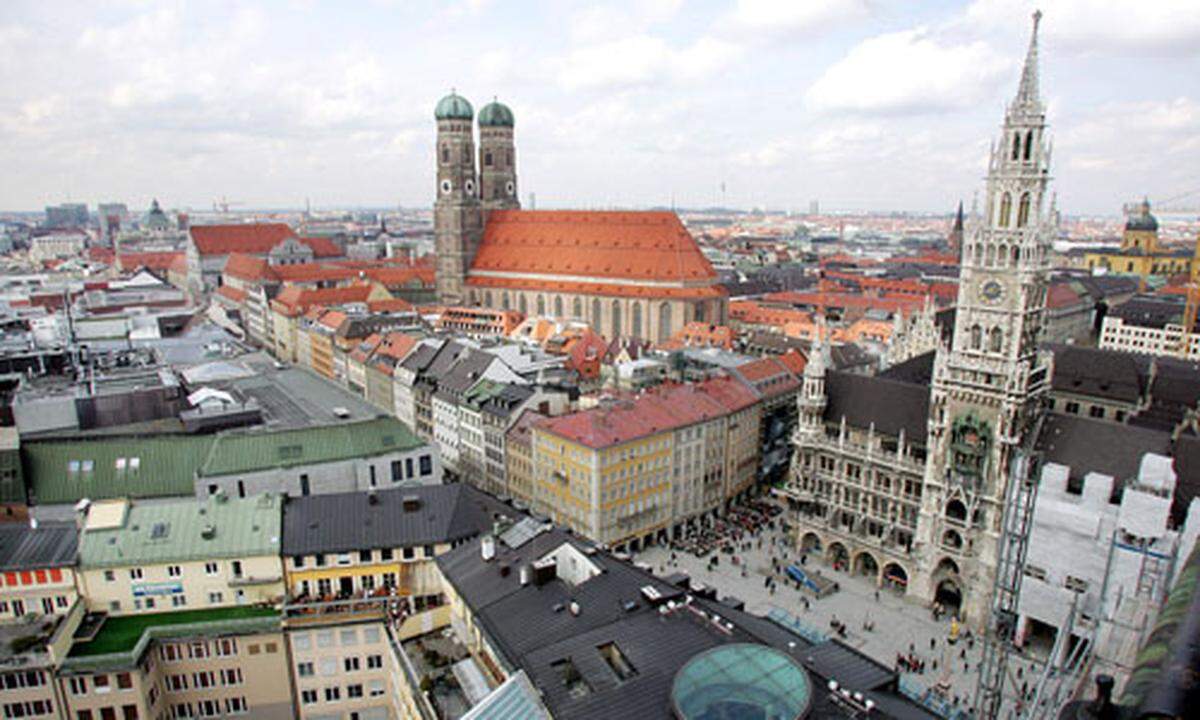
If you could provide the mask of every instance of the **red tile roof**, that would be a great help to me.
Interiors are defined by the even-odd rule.
[[[368,301],[367,304],[368,310],[373,313],[385,313],[408,312],[414,311],[415,307],[409,302],[401,298],[389,298],[385,299]]]
[[[377,288],[369,284],[356,284],[344,287],[309,289],[293,285],[285,287],[272,302],[272,308],[286,315],[293,317],[305,311],[313,305],[334,306],[349,303],[365,303]]]
[[[217,295],[221,296],[237,304],[241,304],[245,299],[247,293],[243,290],[237,289],[227,285],[222,285],[216,289]]]
[[[482,242],[472,265],[472,273],[495,272],[668,282],[694,282],[717,279],[715,272],[677,216],[672,212],[499,210],[489,213]]]
[[[778,360],[784,364],[794,375],[801,376],[807,364],[806,357],[794,349],[791,349],[782,355],[778,356]]]
[[[87,259],[93,262],[108,264],[112,264],[115,258],[115,253],[111,248],[95,246],[87,248],[85,252]]]
[[[265,258],[235,252],[230,254],[222,271],[223,274],[249,281],[274,280],[278,279],[273,270]]]
[[[1046,307],[1050,309],[1060,309],[1066,307],[1077,305],[1081,300],[1080,294],[1068,283],[1063,283],[1052,283],[1047,291]]]
[[[435,272],[433,268],[421,267],[387,266],[389,267],[373,267],[363,270],[365,276],[390,288],[407,285],[426,286],[432,286],[435,281]]]
[[[720,377],[693,384],[658,386],[633,399],[623,399],[612,404],[546,420],[539,426],[542,430],[594,449],[601,449],[730,414],[754,405],[759,400],[750,388],[730,377]]]
[[[347,316],[344,312],[332,310],[324,313],[320,318],[319,323],[330,330],[336,331],[345,320]]]
[[[340,247],[329,238],[319,237],[299,237],[300,242],[312,249],[316,258],[331,258],[342,257],[344,254]]]
[[[702,299],[723,297],[726,293],[723,287],[719,285],[680,288],[575,282],[550,281],[542,280],[534,276],[527,278],[498,278],[473,276],[468,278],[467,284],[474,287],[481,287],[517,289],[528,289],[577,294],[663,299]]]
[[[381,354],[398,360],[402,360],[418,345],[418,340],[412,336],[401,332],[390,332],[385,335],[377,349],[375,354]]]
[[[132,270],[142,267],[152,270],[159,270],[166,271],[177,258],[185,255],[181,252],[125,252],[118,254],[117,261],[118,267],[123,270]]]
[[[201,255],[226,255],[237,252],[252,254],[264,254],[288,237],[294,236],[292,229],[285,223],[260,223],[256,224],[202,225],[192,226],[189,231],[192,241]]]
[[[179,253],[172,261],[168,268],[168,272],[172,272],[183,275],[186,275],[188,270],[187,258],[185,253]]]

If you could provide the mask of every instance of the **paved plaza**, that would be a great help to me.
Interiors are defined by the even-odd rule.
[[[673,561],[670,547],[654,546],[636,554],[634,560],[648,564],[660,576],[683,571],[694,581],[716,588],[720,597],[733,596],[743,601],[748,612],[764,616],[776,608],[788,612],[815,631],[832,636],[831,621],[845,623],[846,634],[838,639],[882,663],[895,668],[898,655],[913,655],[924,664],[924,673],[903,672],[904,683],[921,691],[938,683],[945,683],[952,706],[957,695],[959,708],[969,707],[974,698],[983,643],[961,635],[956,645],[947,643],[951,623],[948,617],[935,621],[929,608],[887,589],[877,589],[870,579],[835,570],[811,553],[804,568],[816,570],[839,585],[840,590],[820,599],[797,590],[794,583],[772,570],[772,557],[783,566],[802,562],[792,538],[786,538],[780,530],[762,530],[756,538],[741,543],[733,555],[718,552],[719,564],[711,570],[709,562],[713,555],[700,559],[688,552],[675,552]],[[1029,659],[1011,657],[1008,670],[1017,687],[1026,681],[1031,688],[1037,683],[1040,667]],[[776,579],[773,593],[766,585],[768,576]]]

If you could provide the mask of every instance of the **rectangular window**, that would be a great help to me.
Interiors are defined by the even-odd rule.
[[[308,662],[302,662],[297,664],[297,673],[299,677],[310,677],[314,675],[314,664],[310,661]]]
[[[403,465],[401,461],[397,460],[391,462],[390,466],[391,470],[391,482],[396,483],[401,482],[404,478],[403,469]]]
[[[188,689],[188,683],[187,676],[183,674],[172,674],[167,677],[167,685],[170,690],[174,692],[182,691]]]
[[[353,628],[340,630],[340,644],[343,646],[352,646],[357,645],[358,641],[357,630]]]
[[[244,714],[248,711],[247,703],[244,697],[233,697],[225,699],[225,705],[226,713],[231,715]]]
[[[132,580],[139,580],[143,578],[143,572],[141,568],[131,568],[129,571],[129,575]]]
[[[305,689],[307,690],[302,690],[301,695],[302,704],[313,704],[317,702],[319,698],[317,690],[313,689]]]
[[[172,605],[175,607],[182,607],[186,605],[186,596],[177,594],[172,596]]]
[[[412,458],[406,458],[405,463],[407,477],[411,478],[414,477],[414,464]]]
[[[345,657],[343,663],[345,672],[357,672],[360,668],[360,659],[357,657]]]
[[[382,666],[382,656],[378,654],[367,655],[367,669],[380,669]]]
[[[124,672],[116,674],[117,682],[117,687],[120,689],[129,689],[133,687],[132,678],[129,672]]]
[[[362,563],[368,563],[372,562],[372,550],[363,550],[359,552],[359,561]]]
[[[362,698],[363,696],[363,686],[360,684],[347,685],[347,697],[351,699]]]
[[[219,573],[218,567],[218,563],[214,562],[207,562],[205,565],[205,571],[208,576],[215,576]]]
[[[336,702],[340,700],[340,688],[335,686],[336,687],[328,687],[324,689],[325,701],[328,702]]]
[[[237,643],[236,638],[219,638],[214,644],[215,654],[220,657],[227,657],[237,655]]]
[[[72,695],[85,695],[87,692],[87,687],[85,678],[81,677],[73,677],[75,676],[69,678],[69,687]]]
[[[307,633],[297,633],[292,636],[293,647],[299,650],[307,650],[311,649],[311,636]]]
[[[420,472],[421,476],[427,476],[433,473],[432,464],[432,459],[430,455],[422,455],[420,458]]]
[[[114,571],[110,570],[104,570],[104,580],[107,582],[112,582],[115,580],[115,576]]]
[[[170,565],[167,569],[168,577],[177,578],[181,577],[182,571],[181,566],[177,565]]]
[[[373,680],[368,684],[370,697],[377,697],[383,695],[385,691],[383,680]]]
[[[384,548],[380,552],[381,561],[390,561],[394,559],[394,550],[389,548]]]
[[[241,685],[243,682],[243,677],[241,669],[238,666],[233,668],[226,668],[221,670],[221,676],[222,684],[226,686],[232,686]]]
[[[333,630],[321,630],[316,633],[317,641],[317,646],[320,648],[325,648],[332,647],[334,643]]]
[[[295,569],[301,569],[305,567],[305,556],[294,556],[292,561]]]
[[[208,598],[209,604],[219,604],[223,602],[223,593],[219,592],[210,592]]]
[[[93,684],[95,692],[100,693],[105,693],[110,692],[111,688],[108,676],[104,674],[98,674],[93,677]]]

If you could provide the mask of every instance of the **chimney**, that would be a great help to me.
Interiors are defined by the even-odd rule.
[[[532,571],[528,564],[520,566],[519,573],[520,586],[526,586],[530,583]]]
[[[209,524],[205,525],[201,531],[201,538],[207,540],[211,540],[215,538],[216,530],[214,525]]]
[[[576,601],[572,601],[569,605],[569,609],[570,613],[574,616],[579,616],[581,612],[580,605]]]
[[[482,559],[486,562],[490,562],[494,558],[496,553],[495,538],[490,535],[485,535],[481,540],[480,546]]]

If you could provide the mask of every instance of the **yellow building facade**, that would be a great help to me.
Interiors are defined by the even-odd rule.
[[[1186,274],[1194,277],[1200,273],[1200,239],[1198,239],[1194,251],[1165,249],[1159,244],[1157,219],[1150,213],[1150,204],[1145,199],[1128,218],[1119,250],[1098,250],[1085,253],[1084,263],[1087,270],[1098,270],[1147,278],[1155,276],[1165,277]]]

